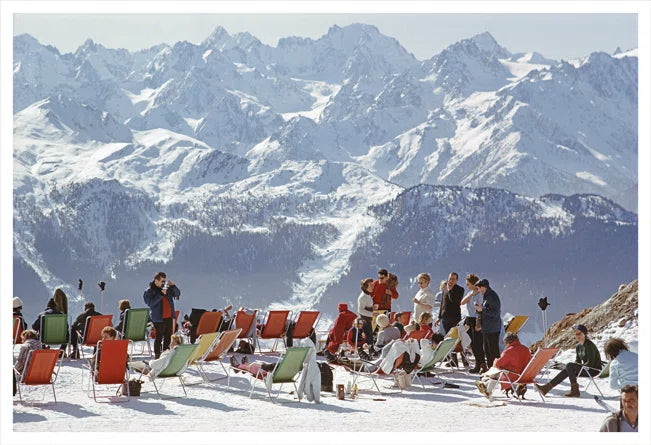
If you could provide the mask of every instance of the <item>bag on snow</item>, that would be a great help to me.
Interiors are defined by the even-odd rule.
[[[321,391],[333,392],[333,368],[329,366],[327,362],[317,362],[320,371],[321,377]]]
[[[121,391],[121,394],[125,396],[129,394],[132,396],[140,396],[141,388],[143,381],[133,378],[128,381],[128,393],[127,390],[127,384],[123,383],[118,391]]]
[[[241,339],[235,352],[243,354],[253,354],[254,352],[253,346],[249,342]]]

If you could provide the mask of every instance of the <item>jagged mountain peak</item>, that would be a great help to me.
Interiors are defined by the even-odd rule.
[[[504,48],[498,44],[498,43],[491,33],[487,31],[472,36],[469,40],[473,42],[479,49],[485,52],[490,53],[496,54],[502,57],[508,56],[509,52]]]
[[[617,55],[623,52],[621,48],[621,47],[618,46],[612,54],[615,55]]]
[[[208,35],[208,37],[201,42],[201,46],[214,46],[224,42],[225,41],[230,40],[231,36],[225,28],[219,25]]]

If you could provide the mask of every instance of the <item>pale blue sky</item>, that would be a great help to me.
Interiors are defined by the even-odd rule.
[[[556,59],[570,59],[585,56],[595,51],[613,52],[618,46],[625,50],[637,46],[637,14],[565,14],[557,13],[535,14],[531,13],[503,14],[414,13],[360,14],[331,13],[323,14],[134,14],[59,14],[14,14],[14,34],[29,33],[42,43],[55,46],[62,52],[72,52],[89,37],[107,47],[135,50],[163,43],[172,44],[183,39],[197,44],[207,37],[217,25],[223,26],[230,34],[247,31],[265,43],[274,46],[280,37],[295,36],[319,38],[334,24],[342,26],[357,22],[376,25],[384,34],[394,37],[408,50],[421,60],[431,57],[452,43],[488,30],[502,46],[513,52],[537,51],[548,57]]]

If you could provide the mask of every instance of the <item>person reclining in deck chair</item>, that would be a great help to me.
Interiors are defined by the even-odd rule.
[[[345,340],[346,332],[352,327],[354,320],[358,317],[355,313],[349,310],[346,303],[338,303],[338,315],[331,330],[329,331],[327,339],[327,345],[324,351],[326,358],[329,362],[334,362],[340,346]]]
[[[27,329],[21,333],[21,338],[23,343],[21,347],[15,364],[14,369],[22,374],[30,351],[43,349],[43,345],[38,338],[38,334],[35,330]],[[17,390],[17,385],[15,373],[13,373],[14,378],[13,394],[15,397]]]
[[[242,356],[241,363],[238,363],[234,355],[230,355],[230,364],[233,369],[237,373],[241,371],[245,371],[257,376],[263,380],[267,373],[272,371],[276,365],[275,363],[268,363],[260,361],[256,361],[252,363],[248,363],[248,360],[246,356]]]
[[[393,340],[401,339],[401,335],[399,330],[397,327],[389,325],[389,317],[385,314],[381,314],[376,317],[376,323],[379,329],[375,346],[376,350],[380,350],[386,345]]]
[[[498,359],[495,359],[490,369],[482,375],[481,380],[474,382],[480,392],[489,399],[498,381],[497,378],[500,374],[499,370],[506,370],[521,374],[531,359],[531,354],[528,348],[520,343],[517,334],[511,333],[507,333],[504,337],[503,341],[506,346],[505,350]],[[510,389],[510,385],[505,375],[500,378],[502,390]],[[517,391],[518,397],[523,397],[526,390],[526,385],[519,385]],[[509,372],[509,379],[512,381],[517,379],[518,375]]]
[[[178,345],[184,344],[182,336],[172,333],[170,345],[170,349],[162,352],[160,358],[147,361],[137,361],[129,363],[129,367],[140,372],[145,375],[152,373],[152,375],[156,376],[168,366],[171,356],[170,352]]]
[[[110,340],[114,340],[117,338],[118,332],[116,329],[110,326],[107,326],[102,329],[100,336],[102,341]],[[97,359],[97,366],[99,369],[99,362],[101,354],[100,348],[96,348],[94,353],[90,360],[90,365],[91,369],[95,369],[95,363]]]

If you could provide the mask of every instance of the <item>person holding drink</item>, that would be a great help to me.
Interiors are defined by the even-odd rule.
[[[169,350],[170,346],[173,327],[173,323],[175,310],[174,301],[178,299],[181,293],[178,287],[171,280],[167,280],[165,272],[158,272],[143,294],[144,301],[150,307],[150,319],[154,325],[157,334],[154,343],[154,350],[155,358],[158,359],[161,354],[161,342],[162,344],[162,350]]]

